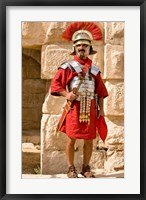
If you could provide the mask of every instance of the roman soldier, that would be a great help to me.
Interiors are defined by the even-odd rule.
[[[93,141],[96,137],[96,131],[97,129],[103,141],[105,140],[107,133],[107,127],[104,119],[104,115],[103,104],[104,98],[108,96],[108,93],[106,88],[101,77],[99,67],[93,64],[91,59],[88,58],[88,55],[96,54],[97,52],[93,50],[92,43],[93,40],[102,40],[102,33],[99,27],[95,23],[91,22],[72,22],[65,30],[62,35],[63,38],[73,42],[73,52],[70,54],[73,55],[73,59],[62,63],[57,72],[51,84],[51,94],[58,96],[60,95],[65,97],[67,101],[67,104],[58,125],[57,130],[66,133],[67,136],[66,153],[68,168],[67,174],[69,178],[77,178],[78,174],[74,165],[74,146],[77,139],[84,139],[83,154],[83,160],[81,173],[84,177],[89,178],[93,178],[94,176],[90,169],[89,163],[92,155]]]

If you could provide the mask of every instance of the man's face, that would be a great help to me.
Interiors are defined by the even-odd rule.
[[[84,59],[85,58],[89,55],[90,51],[90,46],[85,44],[79,44],[75,46],[75,51],[79,58]]]

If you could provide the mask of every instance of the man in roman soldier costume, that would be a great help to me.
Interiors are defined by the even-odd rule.
[[[52,82],[51,87],[51,94],[58,96],[60,95],[65,97],[67,101],[67,104],[63,113],[62,117],[59,122],[57,129],[59,131],[65,132],[67,136],[66,153],[68,168],[67,176],[70,178],[77,178],[78,176],[76,169],[74,165],[74,146],[77,139],[84,139],[83,152],[83,160],[81,173],[84,177],[89,178],[93,178],[95,177],[90,170],[90,165],[89,165],[92,154],[93,146],[93,141],[96,137],[96,128],[99,128],[100,135],[103,141],[105,140],[107,132],[107,128],[105,123],[104,118],[103,102],[104,98],[108,96],[107,90],[100,75],[100,71],[96,65],[91,62],[93,61],[87,57],[90,55],[98,53],[92,49],[92,40],[102,40],[102,33],[99,27],[95,23],[89,22],[72,22],[66,29],[63,33],[62,37],[68,40],[73,42],[73,53],[70,54],[74,56],[72,60],[69,60],[63,63],[59,68]]]

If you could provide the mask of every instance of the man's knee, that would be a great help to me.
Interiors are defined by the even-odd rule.
[[[75,139],[68,137],[67,140],[67,144],[71,146],[74,146],[76,141]]]
[[[93,140],[84,140],[84,145],[92,145],[93,144]]]

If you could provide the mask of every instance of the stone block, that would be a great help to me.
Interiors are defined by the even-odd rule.
[[[38,78],[39,79],[40,77],[41,67],[39,63],[35,60],[30,57],[23,54],[22,55],[22,77],[26,79],[30,79],[30,78],[34,79]]]
[[[40,143],[40,129],[35,129],[31,130],[23,130],[22,133],[22,143],[33,143],[35,145],[40,145],[41,141]]]
[[[38,109],[34,108],[22,108],[22,130],[38,129],[40,128],[41,114],[41,106],[39,109],[37,108]]]
[[[46,99],[47,97],[50,89],[51,81],[52,80],[47,80],[46,83],[46,90],[45,95],[46,93]]]
[[[42,56],[41,73],[41,78],[44,79],[52,79],[57,71],[58,67],[64,62],[72,58],[72,56],[70,56],[71,50],[72,47],[68,45],[64,45],[61,44],[57,45],[43,45],[42,50]]]
[[[108,90],[109,95],[104,101],[104,108],[106,116],[123,116],[124,114],[124,86],[123,82],[116,80],[110,80],[112,81],[107,81],[105,84]]]
[[[56,174],[65,173],[66,175],[67,169],[67,165],[66,160],[65,151],[44,151],[43,153],[42,151],[41,158],[41,173],[44,174]]]
[[[29,142],[25,143],[22,143],[22,149],[34,149],[34,144]]]
[[[22,47],[25,48],[39,49],[41,47],[45,40],[46,36],[46,32],[49,26],[50,26],[50,22],[43,23],[41,22],[22,22]]]
[[[39,123],[41,116],[40,117],[41,110],[41,106],[39,110],[38,110],[35,108],[22,108],[22,117],[24,121],[29,121],[29,120],[37,122],[35,121],[38,121]]]
[[[104,167],[106,170],[111,172],[112,171],[123,170],[124,168],[124,151],[113,151],[113,152],[112,154],[108,154],[108,151],[107,154],[107,159],[106,159]]]
[[[93,45],[93,48],[96,52],[97,50],[97,53],[93,55],[89,55],[89,57],[92,61],[92,63],[96,64],[101,72],[102,77],[104,73],[104,46],[103,45],[99,45],[95,43],[95,45]]]
[[[116,116],[114,117],[110,117],[108,118],[107,116],[106,121],[108,129],[108,133],[107,137],[106,142],[110,144],[114,144],[116,139],[117,142],[115,143],[124,143],[124,117]],[[113,142],[111,141],[112,139],[113,141]]]
[[[119,45],[106,45],[105,48],[105,69],[104,78],[109,79],[124,79],[124,50],[123,46]]]
[[[22,120],[22,128],[23,132],[25,130],[38,129],[40,129],[41,124],[40,123],[41,118],[39,121],[28,120],[26,119],[24,120]]]
[[[40,151],[34,152],[24,152],[26,151],[22,152],[22,174],[35,174],[35,169],[39,168],[40,166]]]
[[[90,163],[91,167],[93,170],[102,169],[104,168],[105,156],[106,152],[103,150],[104,151],[98,150],[100,151],[93,151]]]
[[[108,43],[110,44],[119,45],[123,45],[124,43],[124,31],[125,23],[123,22],[106,22],[105,25],[105,43],[108,44]]]
[[[64,42],[62,38],[62,33],[65,29],[67,25],[70,22],[22,22],[22,44],[23,48],[40,49],[43,44],[45,44],[57,42]]]
[[[46,84],[44,80],[38,79],[24,79],[22,82],[22,87],[23,93],[30,93],[32,94],[45,93],[46,89],[45,91]]]
[[[48,92],[45,98],[45,100],[43,104],[42,110],[44,114],[52,114],[56,115],[55,114],[57,115],[62,113],[64,109],[64,107],[66,103],[66,99],[64,97],[60,96],[53,96]]]
[[[41,51],[39,50],[37,50],[24,48],[22,50],[22,54],[25,56],[30,57],[34,60],[39,64],[41,64]]]
[[[22,105],[24,109],[24,107],[31,108],[39,107],[41,108],[44,101],[44,99],[45,95],[41,93],[42,94],[32,94],[24,93],[22,96]]]
[[[70,22],[50,22],[50,26],[49,24],[47,31],[46,32],[45,44],[49,43],[62,42],[60,41],[65,42],[67,42],[63,40],[62,35],[63,32],[66,28],[69,23]]]
[[[41,121],[41,135],[42,147],[43,151],[55,149],[53,150],[64,150],[65,148],[65,146],[66,138],[64,133],[57,133],[56,130],[57,125],[59,120],[61,116],[62,115],[55,115],[43,114]]]

